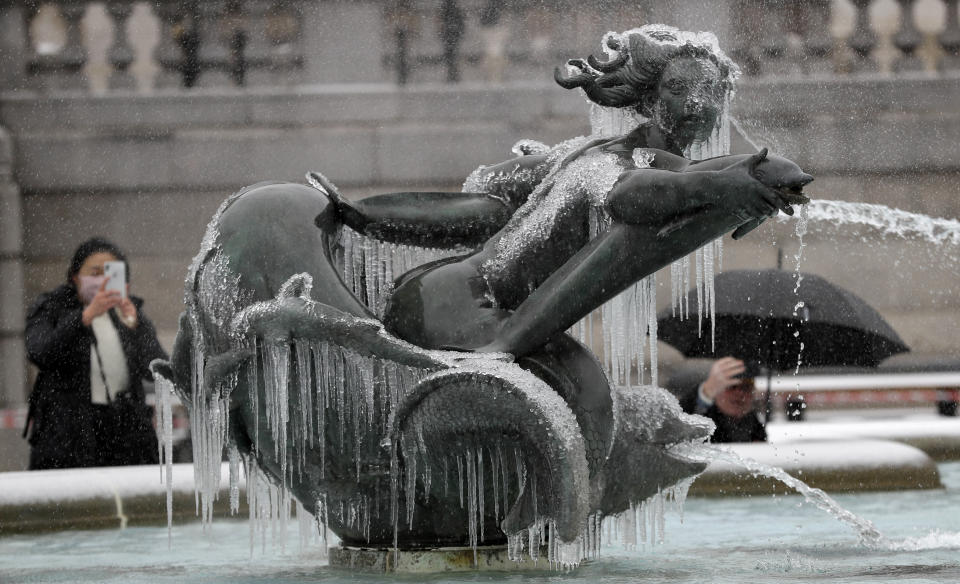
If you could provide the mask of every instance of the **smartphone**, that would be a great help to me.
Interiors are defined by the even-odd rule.
[[[119,291],[124,299],[126,296],[126,271],[125,262],[119,261],[109,261],[104,263],[104,273],[108,280],[105,289],[109,291],[114,290]]]

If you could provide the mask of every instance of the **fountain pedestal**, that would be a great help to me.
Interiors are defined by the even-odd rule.
[[[514,561],[509,558],[506,546],[450,547],[427,549],[403,550],[364,548],[344,546],[329,549],[329,563],[331,567],[382,573],[427,573],[469,571],[497,571],[552,570],[546,555],[546,548],[538,561],[532,561],[525,552],[521,561]]]

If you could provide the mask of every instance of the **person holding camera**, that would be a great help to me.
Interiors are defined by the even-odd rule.
[[[706,416],[716,423],[716,429],[711,438],[711,442],[717,443],[732,442],[761,442],[767,440],[767,434],[763,423],[759,419],[754,405],[755,399],[755,386],[753,377],[748,377],[746,364],[742,360],[728,356],[717,360],[712,364],[707,378],[695,388],[690,388],[681,394],[679,400],[684,412]]]
[[[152,378],[148,364],[155,358],[168,358],[158,341],[154,326],[142,311],[142,300],[128,295],[129,268],[124,255],[113,243],[101,238],[91,238],[76,249],[67,272],[67,282],[39,296],[27,313],[26,346],[28,357],[39,371],[30,399],[24,436],[29,435],[31,450],[29,468],[33,470],[59,468],[140,464],[156,464],[158,459],[157,438],[152,422],[152,409],[146,405],[142,380]]]

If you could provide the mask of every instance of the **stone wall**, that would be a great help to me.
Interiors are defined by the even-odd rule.
[[[171,345],[182,300],[182,280],[211,214],[227,195],[246,184],[271,179],[300,181],[307,170],[321,170],[352,196],[419,188],[455,190],[475,165],[503,160],[516,140],[527,136],[550,143],[588,132],[585,101],[549,82],[549,69],[563,59],[593,51],[606,22],[668,21],[687,28],[715,30],[725,47],[736,47],[744,22],[731,23],[730,1],[708,15],[698,2],[594,2],[615,12],[579,10],[579,4],[559,2],[549,54],[516,53],[519,63],[503,83],[491,83],[477,60],[465,59],[467,82],[439,85],[440,69],[431,65],[413,72],[410,85],[398,88],[386,63],[392,49],[380,2],[304,2],[307,22],[299,49],[308,57],[297,74],[260,77],[247,88],[203,86],[187,91],[164,85],[151,56],[158,43],[157,20],[146,4],[137,2],[129,31],[137,57],[130,69],[138,78],[137,90],[111,90],[108,42],[89,44],[82,89],[67,91],[23,77],[32,54],[24,30],[23,3],[5,3],[0,10],[0,53],[0,93],[0,146],[0,407],[24,404],[26,390],[22,337],[24,307],[35,295],[62,282],[68,257],[78,242],[97,233],[112,238],[130,254],[134,292],[144,297],[166,347]],[[931,73],[943,52],[935,40],[942,17],[924,22],[936,0],[916,2],[918,25],[926,40],[926,71],[892,71],[898,53],[891,49],[897,22],[893,0],[876,0],[870,10],[880,41],[874,52],[881,72],[847,76],[854,25],[852,6],[846,0],[833,2],[831,33],[839,40],[832,74],[789,75],[766,73],[743,80],[734,111],[743,131],[734,138],[738,151],[749,151],[748,139],[791,157],[818,177],[809,190],[814,197],[884,204],[938,217],[959,218],[960,73]],[[898,237],[881,241],[856,228],[820,225],[805,237],[802,267],[852,289],[879,309],[917,353],[960,356],[954,333],[960,326],[960,298],[952,292],[960,281],[958,251]],[[728,243],[724,267],[771,267],[781,255],[790,270],[800,242],[791,223],[766,225],[742,242]],[[111,27],[103,5],[91,3],[83,24],[95,31],[86,40],[101,39]],[[789,40],[794,49],[812,39],[764,29],[757,38]],[[413,53],[424,55],[436,50],[437,39],[425,33]],[[770,59],[789,60],[774,45],[769,43]],[[135,27],[152,22],[153,32],[138,34]],[[418,17],[424,23],[434,22],[427,9]],[[677,358],[664,346],[663,360]],[[469,10],[478,10],[479,2],[465,2]],[[465,52],[477,41],[466,38]],[[14,444],[3,437],[0,448]]]
[[[22,203],[20,192],[14,178],[14,152],[12,139],[0,122],[0,408],[6,403],[24,403],[26,395],[24,389],[26,369],[25,356],[22,340],[24,325],[24,277],[23,232],[21,227]]]
[[[23,251],[27,298],[62,281],[66,259],[78,241],[98,233],[115,239],[131,255],[133,288],[147,299],[147,308],[169,347],[182,299],[182,278],[210,215],[223,198],[240,187],[261,180],[301,180],[306,170],[321,170],[353,196],[411,188],[457,189],[463,177],[478,164],[502,161],[517,138],[530,137],[550,143],[586,132],[586,104],[576,95],[551,85],[486,87],[463,84],[400,89],[382,85],[322,86],[290,92],[215,92],[125,97],[21,98],[10,96],[0,102],[0,119],[16,138],[19,154],[16,175],[23,191]],[[909,82],[879,78],[834,81],[746,80],[740,90],[736,114],[746,135],[793,158],[819,178],[809,189],[816,197],[878,203],[943,217],[960,217],[955,185],[960,171],[960,156],[950,141],[960,134],[960,117],[955,100],[960,78],[916,78]],[[810,234],[804,267],[849,285],[888,315],[909,343],[922,352],[953,354],[958,351],[950,334],[960,323],[957,297],[939,293],[958,281],[957,265],[946,260],[923,271],[908,253],[914,243],[865,244],[842,228],[824,235]],[[728,247],[727,267],[775,263],[777,247],[792,255],[797,244],[790,227],[765,227],[743,242]],[[893,262],[915,269],[906,283],[897,283]],[[843,264],[843,257],[856,257],[858,272]],[[744,151],[750,147],[739,137],[734,146]]]

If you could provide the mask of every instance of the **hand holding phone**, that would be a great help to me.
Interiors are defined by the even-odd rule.
[[[109,261],[104,263],[104,274],[108,278],[105,289],[109,291],[116,291],[120,292],[122,298],[126,298],[127,294],[127,288],[126,269],[125,262],[119,261]]]

